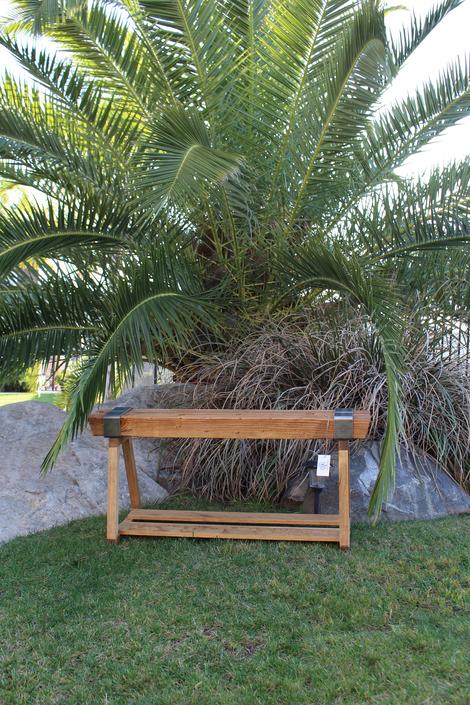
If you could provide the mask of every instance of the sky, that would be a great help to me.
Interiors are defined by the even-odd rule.
[[[385,96],[385,100],[392,102],[413,91],[418,86],[435,79],[444,68],[458,58],[462,61],[470,61],[470,0],[464,0],[461,6],[449,14],[423,43],[405,65]],[[470,116],[428,145],[425,150],[414,156],[400,168],[402,175],[422,174],[437,165],[442,165],[449,161],[458,160],[470,154]],[[405,8],[390,12],[387,16],[388,26],[392,36],[397,36],[402,26],[407,24],[410,14],[414,12],[417,16],[424,15],[438,0],[389,0],[388,4],[395,6],[399,5]],[[5,68],[12,70],[12,62],[5,52],[0,51],[0,71]],[[0,0],[0,17],[11,13],[10,0]]]

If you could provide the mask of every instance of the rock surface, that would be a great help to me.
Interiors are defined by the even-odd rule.
[[[402,452],[397,464],[395,492],[383,508],[381,519],[394,521],[401,520],[423,520],[470,512],[470,496],[429,458],[422,459],[418,462],[408,453]],[[378,442],[368,441],[360,445],[352,451],[350,464],[351,486],[351,520],[356,521],[368,521],[367,509],[374,484],[378,474],[379,456],[380,452]],[[337,498],[337,456],[333,453],[332,464],[332,472],[330,478],[322,478],[322,484],[326,485],[321,495],[321,512],[326,513],[336,513],[338,509]],[[286,493],[286,499],[301,503],[306,495],[308,481],[293,484]]]
[[[106,443],[103,438],[95,438],[87,430],[67,448],[59,458],[53,470],[43,477],[39,474],[41,462],[52,444],[66,416],[65,412],[53,405],[42,402],[31,401],[3,406],[0,411],[0,542],[9,540],[17,536],[38,531],[79,518],[106,513],[106,466],[107,460]],[[156,463],[155,458],[140,447],[136,449],[136,461],[142,498],[144,503],[151,504],[160,501],[168,494],[152,477]],[[129,506],[129,502],[124,470],[122,468],[120,494],[121,507]]]

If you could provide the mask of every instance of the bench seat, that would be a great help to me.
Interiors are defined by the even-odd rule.
[[[172,409],[132,409],[120,417],[121,437],[176,438],[255,439],[299,439],[308,440],[313,438],[330,439],[335,438],[334,411],[326,410],[292,410]],[[367,411],[353,410],[353,419],[352,438],[363,439],[367,436],[370,420],[370,415]],[[107,410],[100,410],[89,416],[89,423],[93,435],[100,436],[104,435],[104,420]]]

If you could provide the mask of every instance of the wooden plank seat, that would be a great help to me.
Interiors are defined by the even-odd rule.
[[[107,536],[109,541],[117,543],[121,536],[140,536],[303,541],[336,541],[344,550],[350,546],[349,474],[349,441],[366,438],[370,422],[369,412],[357,410],[222,410],[190,409],[133,409],[117,406],[113,410],[101,409],[90,415],[89,422],[92,434],[109,438],[108,459],[108,491]],[[221,512],[142,509],[132,442],[137,437],[170,438],[258,439],[317,439],[336,440],[338,445],[339,492],[339,514],[316,514],[293,512]],[[132,510],[120,524],[118,515],[119,451],[122,447]]]

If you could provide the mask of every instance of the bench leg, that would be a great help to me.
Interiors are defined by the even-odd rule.
[[[121,444],[121,440],[117,438],[110,438],[108,450],[108,488],[107,511],[107,541],[114,543],[119,543],[119,448]]]
[[[131,509],[137,509],[141,508],[141,504],[137,473],[133,448],[132,439],[130,438],[124,438],[122,442],[124,460],[130,497]]]
[[[338,461],[339,483],[339,517],[340,527],[339,525],[340,539],[339,541],[341,550],[350,548],[350,490],[349,467],[349,445],[348,441],[338,441]]]

